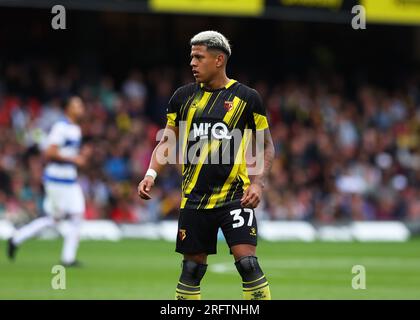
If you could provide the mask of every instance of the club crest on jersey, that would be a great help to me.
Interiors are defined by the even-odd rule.
[[[228,113],[233,107],[233,101],[225,101],[224,103],[224,107],[227,111]]]
[[[179,232],[179,236],[182,242],[186,237],[186,230],[184,229],[180,229]]]

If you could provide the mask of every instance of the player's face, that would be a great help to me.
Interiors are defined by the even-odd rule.
[[[70,104],[69,112],[72,117],[76,120],[80,120],[83,117],[84,113],[84,106],[83,101],[79,98],[73,98]]]
[[[191,49],[191,60],[190,65],[192,69],[193,74],[197,82],[202,83],[208,83],[216,75],[219,70],[217,67],[218,62],[217,55],[212,52],[208,51],[206,46],[200,45],[193,45]]]

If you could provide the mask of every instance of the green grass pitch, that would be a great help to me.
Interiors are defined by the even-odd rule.
[[[19,248],[16,261],[11,263],[5,259],[5,241],[0,241],[0,299],[154,299],[158,300],[173,299],[175,287],[179,276],[181,256],[174,252],[174,244],[163,241],[133,240],[124,240],[117,242],[93,241],[85,241],[80,244],[79,259],[85,263],[83,268],[66,270],[66,290],[53,290],[51,286],[52,274],[52,266],[58,264],[62,241],[31,240]],[[260,241],[258,248],[259,261],[269,281],[273,299],[420,299],[420,239],[413,239],[405,243],[338,243],[316,242],[312,243],[290,242],[273,243]],[[242,299],[241,282],[224,241],[219,241],[218,254],[209,257],[209,268],[201,285],[202,298],[227,300],[232,299]],[[352,269],[353,265],[364,265],[366,272],[366,289],[353,290],[352,285]]]

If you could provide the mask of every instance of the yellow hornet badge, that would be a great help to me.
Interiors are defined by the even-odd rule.
[[[181,240],[184,240],[186,237],[186,230],[184,229],[180,229],[179,232],[179,236]]]

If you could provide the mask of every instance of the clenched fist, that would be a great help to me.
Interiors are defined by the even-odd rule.
[[[151,199],[151,197],[149,193],[154,185],[154,181],[153,177],[149,176],[145,176],[145,178],[139,183],[138,188],[138,194],[140,197],[141,198],[147,200]]]
[[[262,196],[262,191],[263,187],[259,184],[256,184],[252,183],[245,191],[241,200],[241,203],[242,207],[251,208],[256,208],[259,204],[261,200]]]

